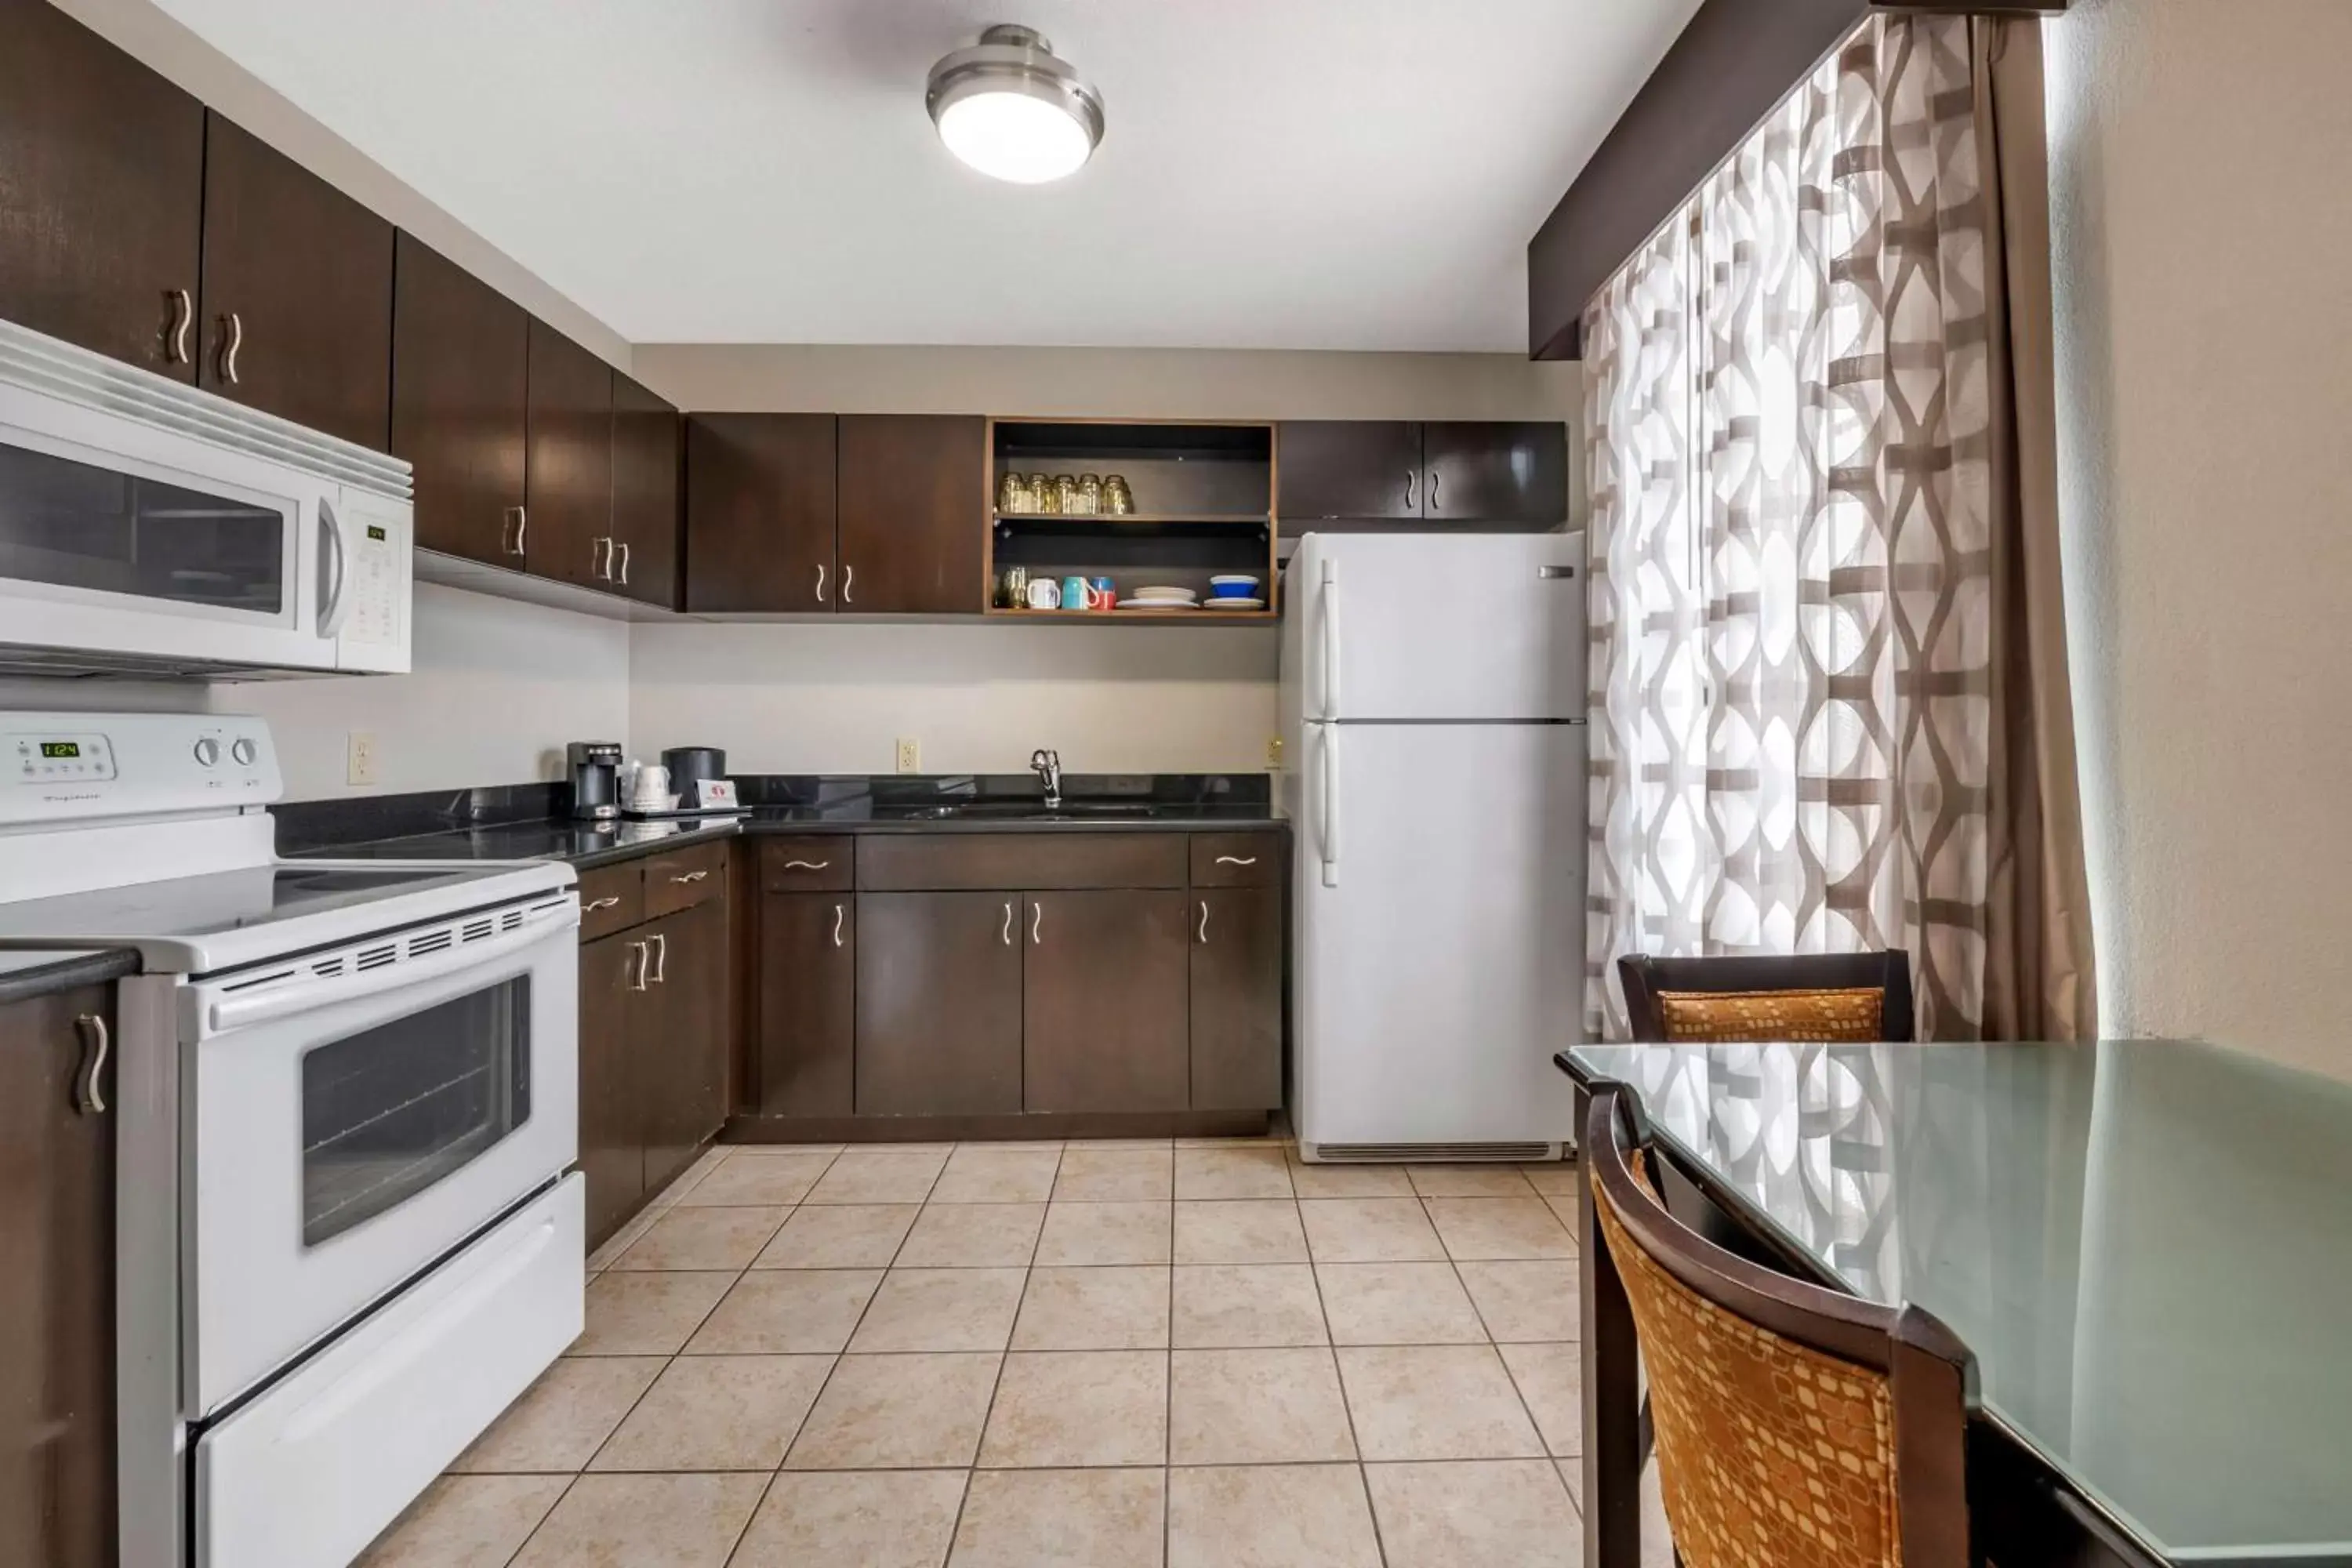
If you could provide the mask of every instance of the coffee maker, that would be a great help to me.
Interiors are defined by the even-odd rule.
[[[617,742],[573,742],[567,745],[567,763],[572,795],[572,817],[586,820],[608,820],[617,818],[621,810],[618,773],[622,759],[622,746]]]

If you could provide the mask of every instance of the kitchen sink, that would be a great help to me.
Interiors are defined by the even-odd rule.
[[[1155,808],[1147,803],[1094,802],[1066,802],[1058,807],[1049,807],[1041,801],[1005,800],[961,803],[952,807],[952,816],[961,818],[1033,819],[1037,820],[1149,818]]]

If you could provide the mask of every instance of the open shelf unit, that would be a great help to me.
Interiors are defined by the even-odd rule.
[[[1277,616],[1276,451],[1272,424],[996,418],[989,424],[989,494],[992,501],[1005,474],[1123,476],[1139,510],[1124,515],[990,511],[986,567],[989,616],[1055,622],[1248,625],[1272,623]],[[1027,569],[1032,578],[1109,577],[1121,594],[1146,585],[1185,586],[1209,604],[1211,575],[1244,574],[1257,577],[1265,609],[1250,611],[1138,612],[1032,609],[1002,603],[1002,574],[1014,565]]]

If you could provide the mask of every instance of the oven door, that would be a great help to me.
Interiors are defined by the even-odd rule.
[[[573,1163],[577,1133],[577,900],[567,892],[194,982],[184,990],[182,1086],[184,1411],[197,1420],[214,1413],[450,1254]]]
[[[112,412],[0,384],[0,640],[13,667],[71,666],[75,655],[133,665],[327,669],[336,667],[336,645],[320,635],[322,569],[331,550],[331,500],[340,487],[291,466]]]

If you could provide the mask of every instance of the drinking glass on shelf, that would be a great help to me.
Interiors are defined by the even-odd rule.
[[[1028,479],[1020,473],[1007,471],[1000,479],[997,502],[998,510],[1003,513],[1017,514],[1034,511],[1034,497]]]
[[[1106,515],[1119,516],[1131,515],[1136,509],[1133,496],[1125,478],[1118,473],[1104,477],[1102,483],[1101,510]]]
[[[1079,511],[1079,493],[1078,481],[1074,475],[1063,474],[1055,477],[1052,487],[1055,503],[1050,510],[1065,515],[1076,515]]]
[[[1086,473],[1078,479],[1078,512],[1083,515],[1097,515],[1102,510],[1103,483],[1098,475]]]

